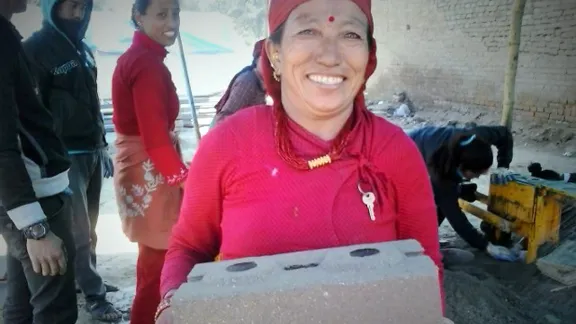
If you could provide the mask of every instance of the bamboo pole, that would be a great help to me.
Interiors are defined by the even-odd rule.
[[[197,141],[199,142],[201,138],[200,126],[199,123],[193,95],[191,88],[191,84],[188,69],[183,44],[180,35],[178,35],[177,39],[181,62],[184,73],[189,104],[190,104],[192,114],[193,126],[195,130]]]
[[[524,11],[527,0],[515,0],[512,13],[512,19],[509,32],[508,45],[508,64],[505,75],[504,92],[501,125],[511,129],[513,112],[515,101],[515,87],[518,64],[520,42],[521,40],[521,34],[522,20],[524,15]]]

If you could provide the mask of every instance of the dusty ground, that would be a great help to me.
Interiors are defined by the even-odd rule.
[[[576,288],[558,289],[563,286],[541,275],[535,265],[498,262],[475,250],[476,258],[472,263],[447,269],[445,273],[446,315],[456,323],[479,324],[573,324],[576,318]],[[515,148],[512,169],[524,173],[528,164],[535,161],[541,162],[544,167],[562,172],[576,172],[576,164],[573,156],[576,151],[575,128],[571,129],[564,124],[546,125],[519,121],[514,124]],[[478,124],[499,124],[499,117],[487,111],[470,111],[458,112],[430,109],[421,109],[412,118],[393,118],[394,122],[408,129],[428,124],[440,124],[474,122]],[[472,250],[456,236],[449,224],[444,223],[439,230],[442,240],[449,241],[451,246]],[[478,180],[480,191],[487,191],[488,179],[484,177]],[[576,219],[576,211],[565,212],[564,218]],[[562,234],[576,239],[575,228]],[[479,220],[471,217],[472,224],[479,225]],[[543,250],[550,251],[550,247],[545,247]]]
[[[540,275],[534,266],[496,262],[479,253],[473,263],[445,271],[445,285],[447,308],[447,315],[458,324],[559,324],[563,323],[572,324],[576,315],[576,307],[575,288],[554,292],[549,291],[560,286]],[[110,180],[105,182],[102,194],[101,214],[98,226],[99,240],[98,252],[99,256],[99,269],[105,280],[120,287],[122,291],[109,294],[110,301],[127,314],[129,309],[135,286],[134,274],[137,247],[126,240],[122,233],[114,199],[112,184]],[[576,147],[574,141],[561,124],[545,129],[525,124],[516,126],[516,145],[514,157],[513,168],[524,172],[528,163],[535,160],[540,162],[547,168],[576,173],[576,164],[574,158],[563,155]],[[495,118],[481,112],[463,113],[430,110],[418,112],[415,118],[392,119],[407,129],[428,123],[444,124],[451,120],[472,121],[479,123],[497,123]],[[192,130],[186,130],[183,134],[183,145],[185,157],[189,160],[193,155],[196,143]],[[443,224],[440,229],[442,239],[450,241],[456,246],[466,246],[456,237],[448,224]],[[82,310],[78,323],[82,324],[93,323]],[[487,186],[487,179],[479,179],[480,188]],[[109,141],[113,141],[114,134],[109,134]],[[210,121],[205,115],[203,120]],[[542,141],[547,135],[549,140]],[[477,219],[471,219],[477,225]]]

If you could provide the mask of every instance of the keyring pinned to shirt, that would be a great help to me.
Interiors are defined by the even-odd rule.
[[[362,201],[365,205],[367,207],[369,216],[372,221],[375,221],[375,217],[374,208],[375,197],[374,193],[370,191],[366,191],[366,192],[362,190],[360,183],[358,183],[357,187],[362,196]]]

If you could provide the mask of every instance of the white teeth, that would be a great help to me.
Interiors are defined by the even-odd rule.
[[[309,79],[317,83],[329,85],[336,85],[342,83],[344,79],[343,77],[326,76],[322,75],[308,75]]]
[[[165,32],[164,35],[168,37],[174,37],[175,33],[176,32]]]

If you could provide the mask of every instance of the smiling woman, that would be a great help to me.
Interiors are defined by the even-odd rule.
[[[178,96],[169,71],[164,62],[167,54],[166,47],[173,44],[178,32],[180,7],[178,0],[135,0],[132,19],[136,29],[131,46],[118,60],[112,82],[113,120],[117,136],[115,144],[116,149],[114,181],[118,207],[124,232],[131,241],[140,244],[136,273],[137,280],[136,293],[131,312],[131,322],[141,324],[154,324],[154,310],[160,301],[159,288],[160,275],[171,229],[177,218],[181,200],[181,187],[187,175],[187,167],[182,161],[177,137],[174,132],[176,119],[179,112]]]
[[[133,10],[133,15],[132,20],[135,26],[153,40],[165,47],[173,45],[176,39],[180,24],[180,10],[179,1],[175,0],[137,0],[134,5]]]
[[[306,123],[306,120],[328,120],[332,127],[325,128],[319,123],[308,126],[314,128],[319,127],[317,135],[329,141],[339,131],[352,113],[354,100],[359,90],[364,84],[369,55],[370,40],[367,17],[353,1],[339,1],[326,7],[319,1],[310,1],[294,9],[284,24],[273,33],[266,49],[276,76],[278,76],[281,84],[281,92],[284,98],[283,107],[289,117],[300,124]]]
[[[173,231],[162,274],[161,289],[164,299],[159,310],[159,323],[171,323],[170,296],[182,284],[195,264],[212,261],[220,253],[222,260],[405,239],[417,239],[439,267],[439,294],[441,290],[441,268],[435,206],[430,182],[424,162],[416,146],[402,129],[371,113],[366,107],[363,94],[366,81],[376,69],[376,43],[373,38],[373,23],[370,0],[271,0],[268,17],[271,34],[262,53],[260,62],[266,91],[273,99],[273,107],[261,105],[244,109],[226,119],[203,138],[191,164],[179,219]]]

